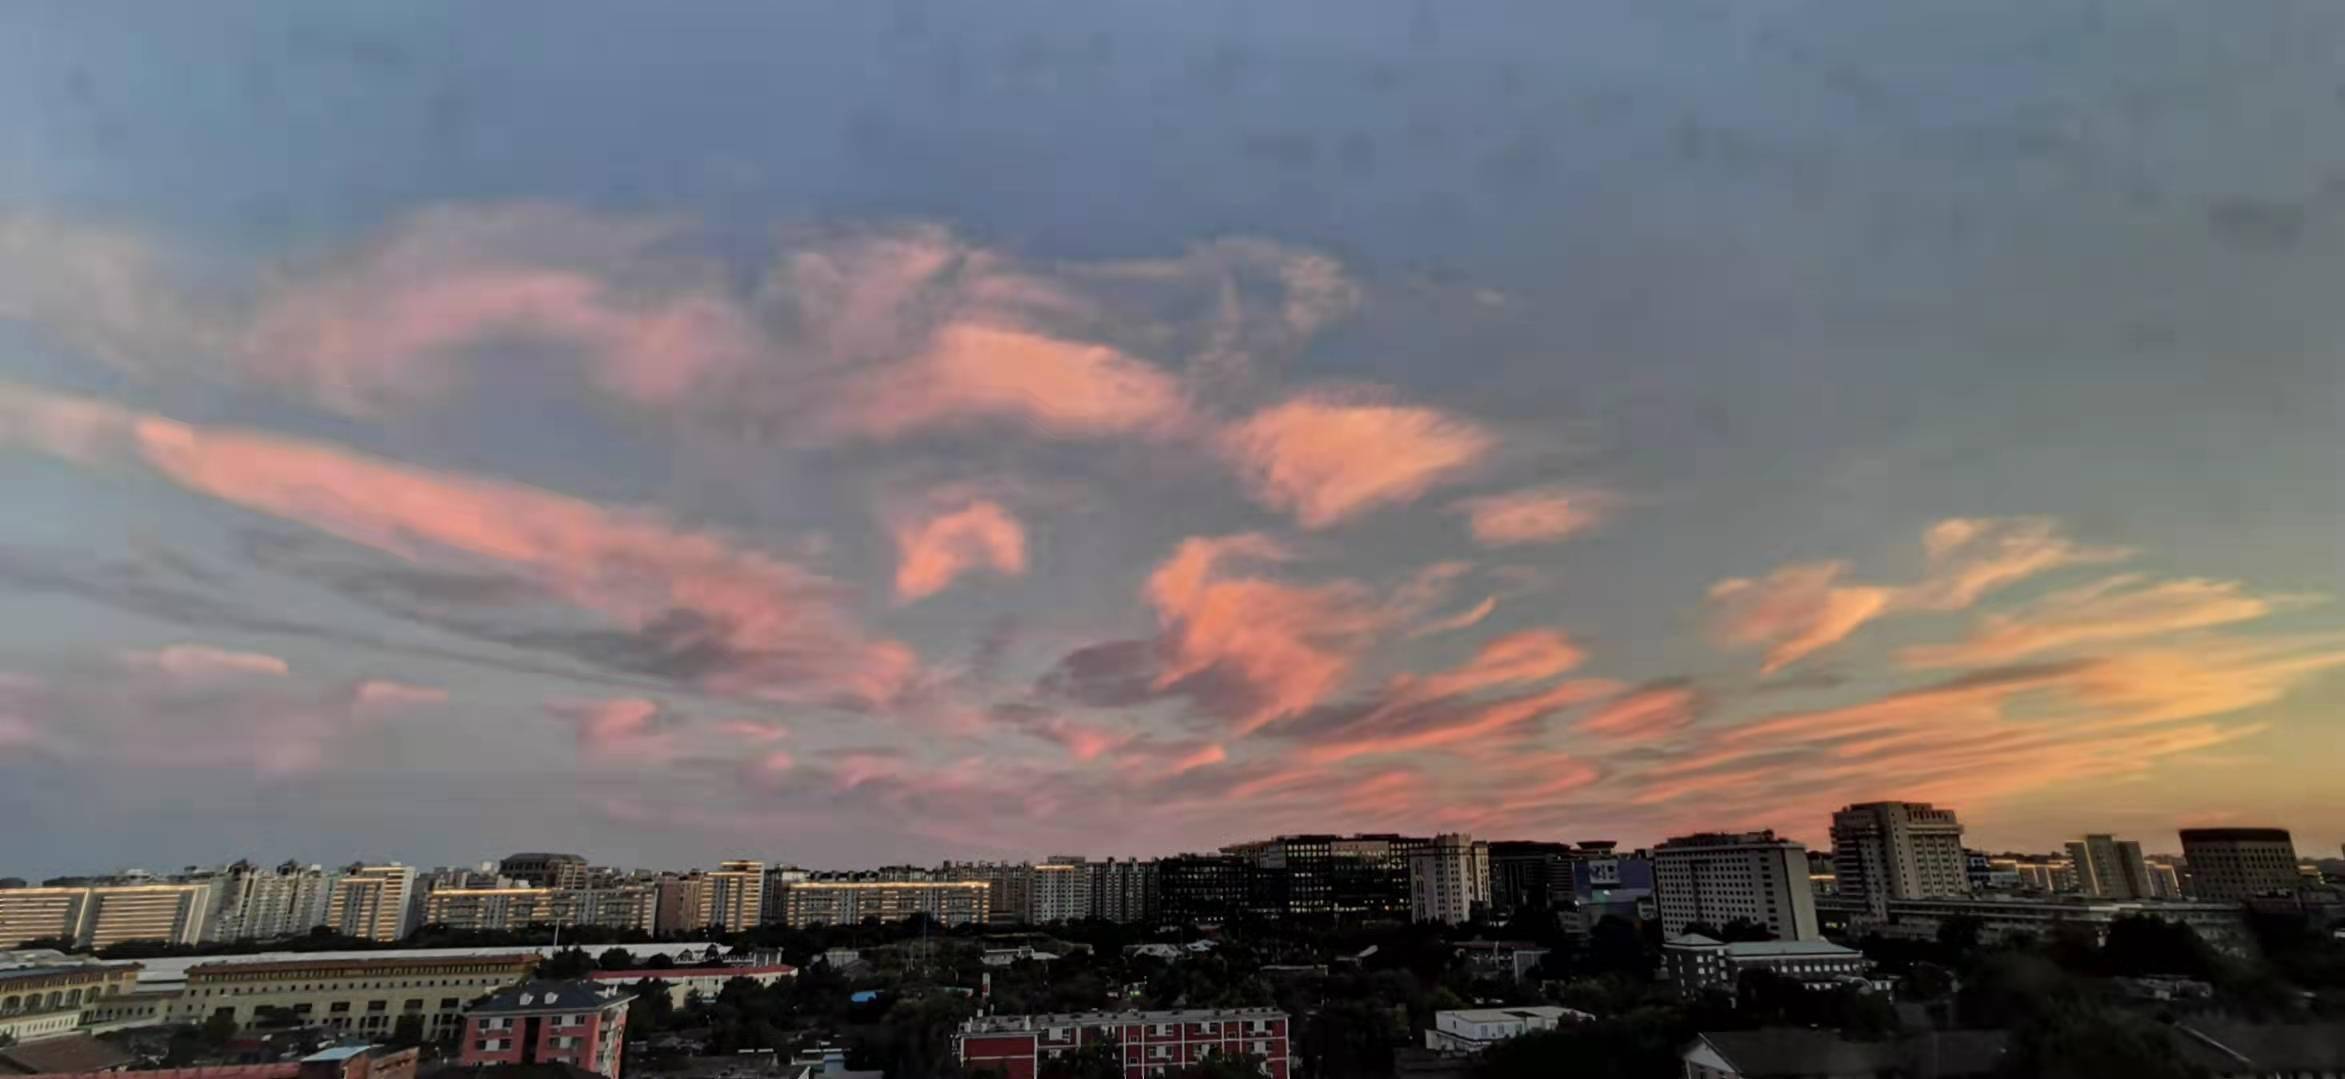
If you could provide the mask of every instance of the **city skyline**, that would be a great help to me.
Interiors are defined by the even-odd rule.
[[[1772,830],[1821,850],[1836,807],[1892,799],[1959,808],[1970,848],[2044,851],[2106,833],[2169,850],[2183,827],[2284,827],[2306,853],[2345,842],[2333,791],[2345,759],[2341,427],[2345,163],[2297,137],[2345,109],[2317,49],[2274,63],[2263,41],[2345,39],[2345,12],[2144,10],[2064,3],[1896,20],[1620,3],[1483,13],[1393,2],[1202,14],[907,3],[823,11],[409,7],[264,20],[189,11],[32,6],[0,15],[0,117],[27,134],[0,157],[0,642],[0,875],[44,876],[242,856],[464,864],[463,851],[590,850],[609,864],[711,865],[741,854],[834,868],[1062,853],[1160,855],[1312,829],[1655,843],[1678,834]],[[2023,46],[2089,15],[2107,41],[2198,43],[2198,67]]]

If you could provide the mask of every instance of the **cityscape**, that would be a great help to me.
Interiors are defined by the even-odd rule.
[[[1288,834],[1159,858],[1052,857],[831,871],[748,857],[690,869],[607,867],[576,853],[522,852],[467,867],[252,863],[0,883],[0,1065],[41,1075],[68,1069],[47,1060],[132,1062],[143,1047],[190,1079],[245,1079],[260,1064],[194,1064],[203,1054],[287,1054],[286,1075],[411,1076],[419,1066],[489,1069],[561,1064],[615,1079],[630,1060],[655,1072],[697,1068],[688,1016],[718,1015],[751,993],[799,993],[802,980],[834,982],[850,1002],[946,1000],[950,1061],[968,1075],[1031,1079],[1102,1067],[1125,1079],[1228,1065],[1278,1078],[1349,1072],[1276,1001],[1154,1000],[1150,981],[1103,985],[1089,971],[1107,961],[1156,975],[1278,941],[1286,954],[1235,973],[1303,986],[1371,965],[1379,944],[1354,953],[1332,943],[1347,931],[1433,948],[1462,989],[1381,1050],[1407,1075],[1466,1074],[1540,1038],[1603,1022],[1586,967],[1610,942],[1646,989],[1689,1009],[1724,1008],[1727,1020],[1677,1050],[1685,1075],[1746,1075],[1758,1058],[1824,1066],[1838,1054],[1870,1052],[1891,1072],[1926,1050],[1950,1074],[1990,1075],[2007,1062],[2009,1031],[1949,1023],[1949,998],[1915,949],[2080,947],[2147,968],[2111,984],[2147,1003],[2204,1005],[2172,1021],[2190,1060],[2275,1065],[2256,1043],[2278,1029],[2240,1023],[2228,964],[2254,960],[2286,931],[2345,957],[2345,859],[2301,856],[2287,830],[2261,826],[2181,829],[2179,854],[2145,854],[2138,839],[2090,833],[2047,853],[1992,853],[1967,847],[1957,811],[1925,803],[1872,801],[1838,809],[1816,848],[1770,831],[1693,833],[1634,850],[1608,840],[1484,840],[1461,834]],[[903,1070],[855,1035],[858,1023],[812,1024],[747,1037],[754,1070],[822,1075]],[[1749,1029],[1768,992],[1786,992],[1849,1029]],[[1083,968],[1082,1008],[1042,1014],[1008,1010],[1021,977],[1050,993]],[[2144,933],[2187,942],[2179,956],[2130,955]]]
[[[2345,0],[9,0],[0,3],[0,1079],[2345,1079]]]

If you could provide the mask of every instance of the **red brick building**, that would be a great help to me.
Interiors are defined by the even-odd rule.
[[[501,991],[467,1010],[459,1060],[463,1066],[507,1064],[565,1063],[614,1079],[619,1079],[629,993],[610,992],[588,981],[546,982],[540,980]]]
[[[1126,1079],[1144,1079],[1170,1068],[1201,1062],[1211,1052],[1227,1056],[1249,1055],[1262,1058],[1268,1079],[1288,1079],[1290,1067],[1287,1015],[1272,1008],[1242,1008],[983,1016],[966,1021],[955,1040],[958,1057],[966,1069],[1002,1072],[1008,1079],[1035,1079],[1041,1061],[1085,1046],[1112,1043],[1120,1047]]]

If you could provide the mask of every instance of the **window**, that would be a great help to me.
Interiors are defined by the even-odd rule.
[[[366,1010],[370,1013],[382,1013],[388,1010],[388,1000],[373,1000],[368,1002]]]
[[[350,1012],[350,1002],[346,1001],[336,1001],[330,1003],[329,1009],[331,1014],[340,1015]]]
[[[454,1011],[461,1007],[461,998],[449,998],[441,998],[439,1004],[439,1010],[444,1011]]]

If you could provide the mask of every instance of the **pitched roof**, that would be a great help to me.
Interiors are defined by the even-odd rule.
[[[1851,1042],[1830,1031],[1788,1028],[1704,1033],[1701,1037],[1740,1074],[1755,1079],[1771,1076],[1829,1076],[1870,1077],[1901,1064],[1896,1044]]]
[[[501,990],[468,1010],[467,1014],[531,1013],[596,1009],[633,999],[632,993],[606,993],[604,988],[592,982],[580,981],[533,981]]]
[[[2234,1071],[2247,1064],[2260,1073],[2327,1072],[2345,1070],[2345,1023],[2274,1025],[2257,1025],[2209,1020],[2180,1024],[2176,1032],[2184,1057],[2219,1071]]]
[[[86,1035],[73,1034],[0,1048],[0,1073],[32,1074],[106,1071],[122,1068],[133,1062],[133,1058],[108,1044]]]

